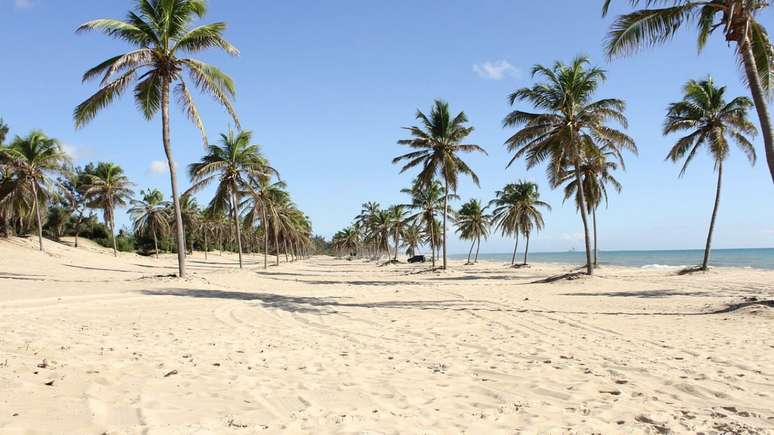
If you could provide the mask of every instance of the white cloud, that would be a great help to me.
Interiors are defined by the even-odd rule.
[[[519,70],[509,62],[506,60],[495,60],[497,61],[486,62],[473,65],[473,70],[480,78],[494,80],[500,80],[506,77],[519,77]]]
[[[71,160],[75,162],[84,160],[89,158],[93,154],[93,150],[91,147],[87,146],[71,144],[65,144],[67,143],[61,145],[64,152],[69,156]]]
[[[34,5],[33,0],[15,0],[15,7],[18,9],[26,9],[30,8]]]
[[[73,160],[77,160],[78,156],[78,151],[76,146],[75,145],[67,144],[62,144],[62,150]]]
[[[168,165],[165,161],[158,160],[151,161],[148,169],[148,173],[152,175],[160,175],[168,172]]]

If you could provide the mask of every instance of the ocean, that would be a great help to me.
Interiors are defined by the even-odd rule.
[[[700,264],[703,258],[704,251],[700,249],[691,250],[656,250],[634,251],[599,251],[598,260],[601,265],[605,264],[647,268],[657,268],[686,267]],[[759,249],[713,249],[710,258],[710,265],[720,267],[734,267],[768,269],[774,269],[774,248],[761,248]],[[585,264],[585,255],[583,251],[575,252],[540,252],[530,253],[528,260],[534,262],[572,264]],[[479,260],[510,262],[512,253],[500,254],[479,254]],[[450,258],[461,259],[466,259],[468,254],[454,254]],[[517,256],[517,261],[523,261],[523,250]]]

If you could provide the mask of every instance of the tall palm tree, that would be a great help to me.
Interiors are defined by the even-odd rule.
[[[35,216],[40,250],[44,250],[43,243],[41,209],[46,203],[51,194],[49,186],[53,184],[52,175],[58,173],[63,175],[67,173],[69,159],[57,140],[49,137],[39,130],[34,130],[25,137],[16,136],[9,146],[0,149],[0,157],[6,172],[0,196],[0,206],[4,210],[3,215],[7,217],[19,212],[28,211]]]
[[[651,46],[667,42],[683,27],[693,22],[697,25],[699,50],[703,49],[710,35],[718,29],[722,30],[726,41],[735,43],[739,63],[743,66],[746,80],[751,92],[762,130],[768,166],[774,182],[774,133],[766,102],[774,87],[774,51],[766,29],[758,20],[759,15],[772,4],[767,0],[707,0],[699,1],[671,0],[668,7],[650,8],[659,3],[667,3],[667,0],[628,0],[634,8],[642,4],[647,8],[617,17],[606,40],[606,50],[609,57],[629,54],[644,46]],[[611,0],[604,0],[603,15],[607,14]]]
[[[170,232],[170,225],[166,211],[168,206],[163,199],[163,195],[161,191],[157,189],[148,189],[147,191],[143,190],[140,194],[143,199],[130,201],[132,206],[128,211],[133,221],[134,231],[138,234],[151,234],[154,242],[155,257],[158,259],[159,254],[158,241],[158,236],[164,236]]]
[[[600,148],[604,146],[616,151],[625,150],[636,152],[634,141],[624,133],[608,125],[609,120],[616,122],[625,128],[628,123],[624,115],[625,103],[618,99],[592,100],[599,86],[606,78],[605,70],[590,66],[586,57],[577,57],[568,66],[558,61],[550,68],[539,65],[533,66],[532,75],[543,79],[542,83],[515,91],[510,97],[510,104],[520,101],[529,102],[543,113],[533,113],[516,110],[506,116],[503,126],[522,126],[519,130],[505,142],[509,150],[515,153],[509,165],[523,156],[529,169],[547,160],[548,180],[560,179],[563,171],[569,166],[574,167],[579,185],[581,173],[580,167],[586,156],[598,154]],[[584,189],[579,189],[579,209],[584,229],[587,273],[593,275],[587,207]]]
[[[432,268],[435,269],[436,257],[436,242],[438,238],[438,234],[435,230],[436,215],[443,209],[445,196],[443,186],[436,180],[428,186],[423,184],[420,180],[415,180],[413,187],[406,189],[402,189],[402,192],[411,195],[411,202],[406,205],[417,213],[408,217],[411,220],[417,222],[423,227],[428,243],[431,249]],[[451,195],[451,200],[458,197],[455,195]]]
[[[387,210],[388,220],[388,226],[393,238],[395,249],[393,261],[397,261],[399,251],[400,241],[407,223],[407,217],[408,213],[404,205],[393,205]]]
[[[248,188],[246,195],[248,199],[244,205],[248,211],[245,217],[246,222],[252,224],[260,219],[262,228],[262,232],[264,245],[263,249],[264,259],[264,269],[268,269],[269,234],[270,222],[278,220],[278,211],[280,204],[287,195],[286,188],[286,184],[282,181],[273,182],[271,177],[261,176],[252,180]]]
[[[86,191],[86,195],[89,207],[102,210],[105,223],[109,230],[113,247],[114,256],[117,256],[117,251],[115,233],[115,208],[126,206],[133,194],[131,183],[121,167],[113,163],[107,162],[100,162],[90,174],[90,178],[89,185]]]
[[[237,133],[230,131],[220,136],[220,145],[209,145],[207,154],[198,162],[189,165],[189,174],[193,183],[187,193],[193,193],[199,191],[217,180],[217,189],[208,207],[218,210],[231,209],[236,237],[240,268],[243,268],[241,233],[239,222],[240,210],[240,202],[238,196],[249,189],[251,179],[261,176],[269,176],[277,173],[269,164],[261,152],[259,145],[251,144],[252,136],[250,131],[241,131]]]
[[[480,201],[476,199],[472,199],[462,205],[457,213],[456,223],[457,227],[457,233],[462,240],[473,240],[469,252],[467,263],[470,264],[476,263],[480,247],[481,237],[485,238],[489,235],[490,218],[485,212],[486,207],[483,207]],[[471,263],[471,259],[473,248],[477,245],[475,260]]]
[[[216,67],[187,56],[212,48],[219,48],[231,55],[238,56],[238,50],[222,37],[226,24],[221,22],[192,27],[196,18],[203,18],[206,12],[206,0],[138,0],[125,21],[113,19],[99,19],[87,22],[78,27],[77,32],[100,31],[111,37],[127,42],[134,47],[131,51],[109,58],[86,72],[83,77],[84,82],[101,76],[100,88],[96,93],[77,106],[74,112],[75,127],[81,127],[93,119],[99,111],[110,104],[136,81],[134,95],[137,105],[148,121],[161,109],[163,147],[168,161],[175,220],[179,270],[180,277],[185,276],[185,237],[180,209],[175,166],[170,142],[169,123],[170,89],[174,89],[175,96],[183,111],[199,130],[206,146],[207,141],[205,129],[183,73],[187,71],[191,83],[203,93],[210,95],[220,104],[224,106],[239,129],[239,120],[232,105],[235,89],[232,79]]]
[[[426,186],[430,186],[438,175],[444,182],[443,233],[443,269],[447,268],[447,223],[449,211],[448,201],[450,192],[456,192],[460,174],[468,175],[478,187],[479,183],[478,177],[459,155],[462,153],[479,152],[486,155],[486,151],[478,145],[461,143],[475,130],[472,126],[465,126],[469,122],[463,111],[452,118],[447,101],[436,100],[429,116],[418,110],[415,118],[421,121],[422,126],[405,127],[414,137],[397,142],[402,145],[406,145],[417,150],[394,158],[393,163],[406,162],[402,168],[401,173],[420,165],[423,167],[417,178]]]
[[[608,200],[607,185],[611,185],[616,192],[621,192],[622,186],[612,173],[620,167],[624,169],[623,159],[612,152],[601,149],[600,153],[587,155],[579,167],[581,174],[581,180],[588,210],[592,217],[593,237],[593,262],[596,267],[598,262],[597,210],[603,201],[607,204]],[[560,175],[561,179],[551,181],[552,185],[565,185],[564,194],[565,201],[571,197],[575,198],[576,207],[580,206],[577,178],[574,167],[569,167]]]
[[[707,270],[710,255],[711,243],[719,205],[723,168],[723,164],[730,152],[730,142],[734,142],[753,165],[757,156],[750,139],[757,134],[757,130],[748,118],[748,110],[754,105],[747,97],[736,97],[728,103],[725,98],[726,87],[716,87],[712,78],[699,81],[690,80],[685,86],[683,99],[669,106],[663,130],[665,135],[680,132],[690,133],[679,139],[669,152],[667,159],[676,162],[684,158],[684,163],[680,172],[680,177],[684,174],[688,166],[700,148],[706,147],[713,159],[718,174],[715,200],[708,233],[701,270]]]

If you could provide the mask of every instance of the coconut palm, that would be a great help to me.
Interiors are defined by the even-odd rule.
[[[592,216],[593,238],[593,262],[596,267],[598,263],[597,211],[603,200],[607,205],[608,201],[607,185],[612,186],[615,191],[621,193],[622,186],[612,173],[619,168],[624,169],[624,163],[620,156],[616,156],[603,148],[600,153],[587,155],[579,167],[581,174],[581,184],[584,190],[588,211]],[[561,179],[551,181],[551,185],[565,185],[564,192],[564,200],[575,198],[576,207],[580,206],[579,194],[577,190],[578,182],[574,167],[569,167],[560,175]]]
[[[772,4],[767,0],[711,0],[697,1],[675,0],[628,0],[634,8],[642,4],[647,8],[617,17],[606,40],[606,51],[610,57],[629,54],[642,47],[660,44],[669,40],[682,28],[691,23],[696,23],[698,32],[698,48],[703,49],[710,35],[717,30],[721,30],[726,41],[735,43],[738,61],[743,67],[747,84],[750,89],[757,112],[762,131],[769,170],[774,182],[774,133],[766,102],[774,86],[774,51],[766,29],[758,20],[761,13]],[[611,0],[605,0],[603,14],[607,13]],[[650,8],[659,3],[672,3],[666,7]]]
[[[403,231],[403,246],[406,247],[406,255],[409,257],[413,257],[417,253],[419,248],[422,243],[423,233],[422,227],[417,222],[410,222]]]
[[[180,209],[184,232],[185,239],[187,240],[188,244],[187,252],[191,255],[193,255],[194,245],[194,238],[199,229],[201,220],[201,210],[197,201],[190,193],[184,193],[180,198]],[[167,213],[172,217],[174,210],[174,208]],[[176,225],[173,221],[171,225]]]
[[[89,207],[102,210],[105,223],[109,230],[113,247],[114,256],[117,256],[117,252],[115,232],[115,207],[125,207],[133,194],[132,188],[133,184],[129,180],[120,166],[110,162],[100,162],[89,174],[89,183],[86,191],[86,195]]]
[[[500,231],[503,236],[515,236],[515,242],[511,265],[515,265],[520,233],[527,238],[533,229],[542,229],[543,225],[542,215],[537,207],[543,207],[550,210],[550,205],[539,200],[538,186],[533,182],[519,181],[521,182],[507,184],[502,190],[496,192],[496,197],[490,202],[490,206],[494,208],[492,214],[492,222],[496,230]],[[525,250],[525,263],[528,250],[528,246]]]
[[[334,234],[331,242],[334,251],[340,256],[344,253],[350,254],[358,249],[360,242],[358,233],[356,229],[350,226]]]
[[[261,153],[259,145],[251,144],[252,136],[250,131],[241,131],[237,133],[230,131],[220,136],[220,145],[209,145],[207,154],[198,162],[189,165],[189,174],[193,183],[187,193],[193,193],[199,191],[217,180],[217,189],[208,207],[218,210],[231,210],[238,250],[240,268],[243,267],[241,233],[239,222],[240,210],[239,196],[249,189],[250,180],[263,176],[269,176],[277,173],[268,163],[266,159]]]
[[[49,137],[39,130],[34,130],[24,137],[16,136],[9,146],[0,149],[0,156],[6,173],[0,193],[0,206],[5,217],[24,214],[34,215],[36,222],[40,250],[44,251],[43,242],[41,210],[51,195],[52,176],[57,173],[65,175],[70,161],[57,140]]]
[[[520,193],[519,204],[518,202],[519,228],[522,234],[525,238],[525,248],[523,265],[527,266],[527,260],[531,233],[534,231],[541,231],[545,224],[540,209],[544,208],[550,211],[551,207],[549,204],[539,199],[539,191],[536,183],[520,181],[517,185],[517,189]]]
[[[135,233],[145,235],[149,234],[153,236],[155,256],[158,260],[159,253],[158,242],[158,236],[164,236],[170,232],[170,226],[167,214],[167,205],[163,199],[163,195],[161,191],[157,189],[148,189],[147,191],[143,190],[140,194],[142,199],[130,201],[132,206],[128,211],[133,221],[133,226]]]
[[[211,96],[227,110],[239,129],[239,121],[231,101],[236,92],[232,79],[216,67],[188,56],[215,47],[235,56],[239,51],[221,36],[227,25],[221,22],[192,27],[196,18],[203,18],[206,12],[206,0],[138,0],[125,21],[113,19],[99,19],[87,22],[78,27],[77,32],[100,31],[111,37],[127,42],[134,47],[131,51],[109,58],[86,72],[83,77],[83,82],[101,77],[100,88],[96,93],[77,106],[74,112],[75,127],[81,127],[93,119],[99,111],[110,104],[136,81],[133,92],[137,106],[148,121],[161,109],[162,121],[162,140],[169,167],[176,231],[179,271],[180,278],[185,275],[185,248],[184,231],[180,209],[175,166],[170,142],[169,109],[171,88],[185,114],[197,127],[206,146],[205,128],[189,88],[189,82],[202,92]],[[190,82],[184,80],[184,71],[190,78]]]
[[[736,97],[728,103],[725,99],[725,87],[717,87],[710,78],[701,81],[691,80],[684,86],[684,99],[669,106],[663,130],[664,135],[680,132],[689,132],[686,136],[681,137],[669,152],[667,159],[676,162],[684,158],[684,163],[680,172],[681,177],[700,148],[706,147],[714,162],[715,169],[718,174],[715,200],[708,233],[701,270],[707,270],[710,255],[711,243],[719,205],[724,161],[728,158],[732,142],[736,144],[753,165],[757,156],[750,139],[757,134],[757,130],[748,118],[748,110],[754,105],[747,97]]]
[[[417,178],[424,186],[430,186],[437,177],[442,178],[444,185],[443,232],[443,269],[447,268],[447,223],[449,212],[448,200],[450,192],[456,192],[460,174],[468,175],[478,187],[479,178],[468,165],[458,154],[462,153],[479,152],[486,155],[486,151],[478,145],[461,143],[475,130],[472,126],[466,126],[468,120],[463,111],[452,118],[447,101],[436,100],[429,116],[418,110],[415,118],[421,121],[421,126],[406,127],[413,137],[408,139],[398,141],[399,144],[408,146],[417,150],[394,158],[393,163],[405,162],[402,168],[401,173],[418,166],[423,166]]]
[[[619,155],[622,149],[636,152],[634,141],[624,133],[608,125],[610,120],[626,128],[627,121],[624,115],[625,103],[618,99],[603,99],[594,101],[593,97],[598,87],[606,78],[605,70],[590,66],[586,57],[577,57],[568,66],[558,61],[550,68],[539,65],[533,66],[532,75],[545,80],[530,87],[520,89],[510,95],[510,104],[520,101],[529,102],[543,113],[533,113],[516,110],[507,115],[504,121],[505,127],[516,126],[522,127],[505,142],[509,150],[515,153],[509,165],[519,158],[525,158],[528,169],[547,161],[547,172],[549,180],[561,179],[561,175],[568,166],[575,168],[578,182],[581,175],[580,167],[586,156],[598,154],[601,147],[606,147]],[[579,189],[579,209],[584,229],[587,274],[593,274],[586,198],[583,189]]]
[[[462,240],[471,240],[472,242],[469,252],[467,263],[472,264],[477,262],[480,246],[481,238],[488,238],[490,223],[490,218],[485,212],[486,207],[482,206],[481,202],[476,199],[472,199],[462,205],[457,213],[456,221],[457,233]],[[471,263],[472,251],[475,246],[477,246],[475,260]]]
[[[247,199],[244,207],[248,210],[244,220],[252,224],[259,220],[261,221],[263,239],[264,269],[268,268],[269,234],[269,227],[276,228],[276,226],[271,226],[269,222],[278,220],[278,209],[281,203],[288,195],[286,191],[286,184],[282,181],[273,182],[270,177],[262,176],[252,180],[245,195]]]
[[[90,216],[86,216],[87,206],[87,199],[85,193],[88,188],[89,180],[89,175],[83,168],[77,167],[73,171],[69,171],[60,178],[59,183],[62,199],[71,215],[72,215],[74,236],[74,245],[77,249],[79,245],[79,237],[81,228],[85,220]]]
[[[408,212],[404,205],[393,205],[387,210],[389,231],[392,235],[394,243],[395,249],[393,261],[397,261],[400,243],[404,230],[407,225],[407,218]]]

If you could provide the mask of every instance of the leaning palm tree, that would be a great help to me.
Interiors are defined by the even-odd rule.
[[[240,209],[239,196],[249,189],[251,179],[262,176],[269,176],[277,173],[269,164],[261,152],[259,145],[251,144],[251,131],[241,131],[237,133],[230,131],[220,136],[220,145],[209,145],[207,154],[198,162],[189,165],[189,174],[193,183],[186,194],[191,194],[201,190],[217,179],[217,187],[213,198],[208,207],[217,210],[230,210],[232,215],[238,251],[240,268],[243,268],[241,232],[239,223]]]
[[[397,261],[400,243],[405,228],[408,222],[407,217],[408,213],[404,205],[394,205],[387,210],[389,231],[392,233],[395,249],[393,261]]]
[[[459,155],[460,153],[479,152],[486,155],[486,151],[478,145],[461,143],[475,130],[472,126],[466,126],[468,120],[463,111],[452,118],[447,101],[436,100],[429,116],[418,110],[415,118],[421,121],[422,126],[405,127],[414,137],[397,142],[402,145],[406,145],[417,150],[394,158],[393,163],[406,162],[402,168],[401,173],[421,165],[422,169],[417,177],[423,185],[430,186],[438,175],[444,181],[443,234],[443,269],[447,268],[447,223],[449,212],[448,200],[450,192],[456,192],[460,174],[468,175],[478,187],[479,183],[478,177],[468,165]]]
[[[663,131],[665,135],[678,132],[688,132],[689,134],[679,139],[668,154],[667,159],[676,162],[684,158],[684,163],[680,172],[680,177],[684,174],[688,166],[700,148],[706,147],[713,159],[715,168],[718,174],[715,200],[709,228],[701,270],[707,270],[710,255],[711,243],[719,205],[723,168],[723,164],[730,152],[730,142],[734,142],[753,165],[757,156],[750,139],[757,134],[757,130],[748,118],[748,110],[754,105],[747,97],[736,97],[728,103],[725,98],[726,87],[718,87],[709,79],[699,81],[690,81],[684,86],[684,99],[669,106]]]
[[[509,183],[501,190],[496,192],[495,199],[491,200],[489,206],[493,207],[492,216],[492,222],[496,230],[500,231],[503,236],[515,236],[515,242],[511,265],[515,266],[520,234],[527,236],[532,230],[534,221],[524,216],[530,215],[539,216],[539,210],[537,214],[527,211],[527,206],[531,204],[533,208],[541,206],[551,208],[547,204],[538,200],[537,185],[531,182],[521,181],[517,183]],[[542,229],[542,218],[534,220],[539,222]]]
[[[549,180],[561,179],[561,175],[567,167],[573,167],[579,184],[581,174],[580,167],[585,158],[590,155],[598,154],[601,147],[607,147],[619,155],[622,149],[636,152],[634,141],[624,133],[608,125],[609,121],[616,122],[625,128],[628,123],[624,115],[625,103],[618,99],[603,99],[594,101],[593,96],[599,86],[606,78],[605,70],[588,66],[589,62],[586,57],[576,57],[569,66],[557,61],[551,68],[539,65],[534,66],[531,74],[545,80],[531,87],[519,89],[510,96],[510,102],[527,101],[543,113],[533,113],[517,110],[510,113],[504,120],[504,126],[522,126],[506,143],[509,150],[515,153],[509,165],[522,156],[526,161],[528,169],[547,161],[547,172]],[[587,273],[593,275],[587,207],[584,189],[579,189],[579,209],[584,229]]]
[[[100,162],[90,174],[89,184],[86,191],[86,195],[89,207],[102,210],[105,223],[109,230],[113,247],[114,256],[117,256],[117,251],[115,233],[115,208],[126,206],[133,194],[132,185],[121,167],[113,163],[107,162]]]
[[[489,235],[490,218],[485,212],[486,207],[483,207],[480,201],[476,199],[472,199],[462,205],[457,213],[456,221],[457,233],[462,240],[471,240],[472,242],[469,252],[467,264],[473,264],[477,262],[478,255],[480,247],[481,237],[485,238]],[[472,251],[475,246],[477,246],[475,260],[471,262]]]
[[[161,191],[157,189],[150,189],[141,191],[142,199],[131,201],[132,207],[128,210],[133,222],[134,231],[138,234],[151,234],[153,238],[154,244],[155,258],[159,258],[158,236],[166,236],[170,230],[170,225],[166,211],[167,207]]]
[[[772,4],[767,0],[711,0],[697,1],[675,0],[628,0],[633,7],[642,4],[647,8],[618,17],[613,24],[606,42],[606,51],[610,57],[629,54],[644,46],[651,46],[663,43],[671,39],[679,29],[692,22],[697,24],[699,50],[703,49],[711,34],[719,28],[723,33],[726,41],[735,43],[739,62],[743,67],[746,80],[751,92],[762,130],[768,166],[774,182],[774,133],[766,102],[774,87],[774,49],[765,28],[758,20],[760,14]],[[607,14],[611,0],[604,0],[603,15]],[[669,6],[650,9],[656,4],[670,2]]]
[[[9,146],[0,149],[0,157],[6,172],[0,197],[0,206],[3,216],[9,217],[20,212],[28,211],[35,216],[40,250],[44,251],[43,242],[41,211],[51,194],[50,187],[53,183],[52,175],[56,173],[66,175],[69,162],[68,157],[57,140],[46,136],[42,131],[34,130],[25,137],[16,136]]]
[[[541,202],[537,184],[530,182],[521,181],[517,185],[520,196],[518,204],[519,227],[525,239],[525,248],[523,265],[526,266],[527,262],[530,238],[532,232],[542,230],[545,224],[540,209],[544,208],[550,211],[552,206],[542,200]]]
[[[603,201],[607,204],[608,200],[607,185],[612,186],[615,191],[621,193],[622,186],[612,173],[619,168],[624,169],[624,163],[620,156],[616,156],[611,152],[601,148],[600,153],[586,156],[579,168],[581,183],[583,187],[588,210],[592,217],[593,239],[593,262],[596,267],[598,263],[598,243],[597,220],[597,210]],[[551,181],[552,185],[565,185],[564,192],[564,202],[571,197],[575,198],[576,207],[580,206],[580,196],[577,188],[578,184],[575,167],[569,167],[560,175],[561,179]]]
[[[263,240],[264,269],[268,269],[269,233],[270,221],[277,221],[280,204],[287,195],[286,188],[286,184],[282,181],[273,182],[271,177],[261,176],[251,180],[246,193],[247,201],[243,206],[248,210],[244,220],[251,225],[259,220],[261,221]]]
[[[211,96],[225,107],[239,129],[239,120],[232,105],[235,89],[232,79],[214,66],[189,57],[179,57],[198,53],[209,48],[219,48],[232,55],[237,55],[239,51],[223,38],[222,34],[226,27],[226,23],[220,22],[191,27],[196,18],[203,18],[206,12],[206,0],[138,0],[125,21],[113,19],[99,19],[87,22],[78,27],[77,32],[100,31],[111,37],[127,42],[135,48],[131,51],[109,58],[86,72],[83,77],[84,82],[101,76],[100,90],[76,107],[74,113],[75,127],[81,127],[93,119],[99,111],[107,106],[135,82],[134,95],[138,107],[148,121],[161,109],[162,121],[162,140],[169,167],[176,232],[179,270],[180,277],[185,276],[185,238],[180,209],[175,166],[170,142],[169,121],[170,90],[173,89],[178,102],[186,115],[198,127],[205,145],[207,144],[205,129],[183,73],[187,72],[191,83],[202,92]]]

